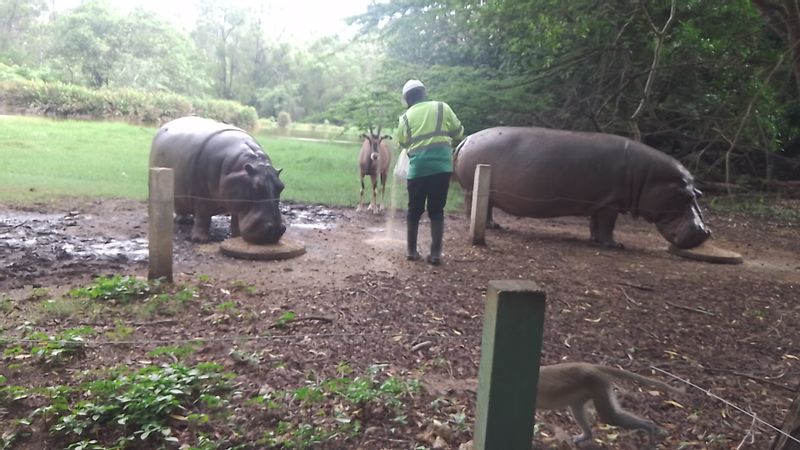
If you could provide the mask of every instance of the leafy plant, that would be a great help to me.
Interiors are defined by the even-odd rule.
[[[42,299],[48,296],[49,292],[48,288],[43,287],[33,288],[30,297],[31,300],[37,300]]]
[[[84,383],[79,390],[80,398],[70,399],[70,392],[62,392],[54,398],[50,407],[41,410],[55,418],[51,431],[69,438],[83,439],[73,445],[99,445],[98,440],[112,435],[117,436],[116,445],[122,446],[134,440],[145,441],[154,446],[164,442],[177,442],[170,425],[170,419],[178,413],[195,409],[204,405],[216,408],[223,406],[227,401],[217,394],[230,390],[230,376],[222,371],[222,367],[216,364],[206,363],[192,367],[176,364],[157,367],[152,366],[130,373],[124,368],[114,371],[106,378]]]
[[[77,298],[88,298],[94,300],[103,300],[114,301],[122,303],[128,303],[134,300],[148,296],[154,288],[159,286],[159,281],[150,281],[142,280],[132,276],[125,276],[115,275],[111,277],[100,277],[96,278],[93,284],[87,287],[72,289],[69,293],[70,296]]]
[[[121,320],[116,320],[114,329],[107,332],[106,335],[110,340],[115,341],[124,341],[129,339],[131,335],[135,332],[135,328],[125,325]]]
[[[176,361],[184,359],[196,351],[200,344],[198,343],[190,343],[179,346],[163,346],[157,347],[147,353],[149,357],[158,357],[166,355],[171,357]]]
[[[34,341],[30,349],[30,354],[35,357],[39,358],[39,361],[45,364],[59,364],[69,360],[81,352],[85,346],[83,336],[94,334],[96,331],[90,327],[80,327],[65,330],[56,335],[51,335],[41,332],[35,332],[27,336],[28,340]]]
[[[274,325],[277,328],[285,328],[288,323],[294,320],[297,316],[295,312],[291,311],[287,311],[280,316],[276,321]]]
[[[306,385],[287,391],[277,391],[247,400],[249,405],[264,407],[278,414],[284,410],[289,410],[289,403],[295,403],[292,416],[296,418],[298,405],[300,412],[314,418],[299,424],[286,418],[265,433],[259,443],[269,446],[294,449],[310,448],[335,438],[346,438],[360,432],[363,411],[377,406],[381,409],[385,406],[394,411],[396,422],[405,422],[408,416],[402,412],[405,400],[419,390],[419,382],[413,379],[405,380],[390,376],[385,378],[378,367],[371,367],[365,376],[343,377],[315,381],[312,376]],[[351,370],[346,363],[339,363],[340,372],[347,372]],[[335,408],[327,408],[320,405],[334,402]]]
[[[257,293],[259,288],[242,280],[235,280],[232,284],[232,290],[236,291],[245,292],[252,295]]]
[[[14,300],[4,294],[0,294],[0,312],[6,314],[12,311],[15,305]]]

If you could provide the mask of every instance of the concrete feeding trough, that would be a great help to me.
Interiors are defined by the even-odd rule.
[[[707,241],[699,246],[689,249],[681,249],[671,245],[668,250],[671,253],[684,258],[713,263],[722,264],[741,264],[743,261],[742,255],[738,253],[720,248]]]
[[[227,239],[221,243],[220,250],[224,255],[240,259],[257,260],[284,260],[300,256],[306,253],[305,244],[301,241],[284,236],[277,244],[256,245],[245,242],[241,237],[231,238]]]

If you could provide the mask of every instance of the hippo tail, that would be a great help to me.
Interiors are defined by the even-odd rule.
[[[456,168],[457,160],[461,150],[467,139],[463,139],[456,147],[453,152],[452,158],[452,162],[453,170],[451,173],[450,182],[453,183],[459,183],[460,185],[460,181],[458,178]]]

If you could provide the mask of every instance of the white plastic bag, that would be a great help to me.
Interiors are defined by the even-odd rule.
[[[403,149],[400,154],[397,160],[394,170],[394,176],[401,179],[406,179],[408,174],[409,158],[406,149]]]

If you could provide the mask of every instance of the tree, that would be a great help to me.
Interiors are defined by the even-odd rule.
[[[240,45],[247,36],[247,17],[253,15],[240,7],[232,0],[199,0],[200,13],[197,25],[191,34],[199,48],[204,51],[209,61],[213,61],[211,72],[214,79],[214,88],[217,96],[227,99],[234,99],[234,85],[239,76],[243,57]]]
[[[800,93],[800,4],[795,0],[751,0],[762,14],[773,31],[782,38],[785,43],[787,51],[791,56],[792,67],[796,86],[796,95]]]
[[[34,36],[35,21],[48,9],[45,0],[0,0],[0,56],[12,56],[12,60],[20,59],[20,54]]]

